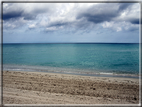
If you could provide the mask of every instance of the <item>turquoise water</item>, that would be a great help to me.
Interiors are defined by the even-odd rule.
[[[23,70],[32,71],[57,72],[74,73],[95,74],[99,73],[106,74],[139,74],[139,44],[3,44],[3,69],[6,70]]]

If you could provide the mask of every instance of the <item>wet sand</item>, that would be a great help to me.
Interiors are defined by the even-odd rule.
[[[3,74],[3,104],[139,104],[139,79],[129,78],[121,78],[105,77],[81,76],[77,75],[59,74],[55,73],[33,72],[26,72],[8,71],[4,71]]]

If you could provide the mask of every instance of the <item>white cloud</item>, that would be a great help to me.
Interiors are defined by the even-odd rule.
[[[109,22],[105,21],[107,22],[102,23],[103,28],[110,28],[114,26],[114,22]]]
[[[29,27],[31,29],[35,28],[37,26],[34,24],[30,24]]]
[[[116,31],[118,32],[122,30],[122,28],[120,27],[116,27]]]
[[[4,24],[6,29],[11,27],[11,29],[17,28],[26,24],[29,29],[37,27],[37,28],[41,28],[49,30],[57,30],[63,28],[74,27],[74,29],[79,29],[83,30],[87,29],[86,25],[90,29],[91,27],[96,28],[94,27],[100,25],[104,28],[112,29],[116,31],[120,31],[132,29],[129,27],[136,28],[138,27],[132,23],[137,23],[136,21],[139,17],[139,13],[140,9],[138,3],[133,5],[124,5],[123,7],[123,3],[118,4],[118,3],[113,4],[105,3],[12,3],[14,4],[9,3],[5,3],[3,4],[4,8],[5,20]],[[9,13],[13,13],[17,16],[13,16]],[[123,9],[118,8],[122,5]],[[80,16],[82,18],[77,18]],[[10,24],[12,25],[10,27],[9,23]],[[7,16],[9,15],[10,17]],[[91,15],[93,16],[88,16]]]
[[[57,28],[55,27],[48,27],[47,29],[46,27],[46,31],[50,31],[57,30]]]

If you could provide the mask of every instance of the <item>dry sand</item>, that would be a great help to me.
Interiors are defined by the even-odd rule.
[[[3,104],[139,104],[139,81],[138,79],[126,78],[122,78],[102,77],[96,77],[82,76],[74,75],[60,74],[52,73],[30,72],[24,72],[4,71],[3,74]]]

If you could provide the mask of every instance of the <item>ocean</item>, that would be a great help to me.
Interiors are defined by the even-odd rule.
[[[137,78],[139,74],[139,44],[121,43],[72,43],[68,44],[70,43],[48,44],[34,44],[30,43],[32,44],[3,44],[2,49],[3,49],[2,53],[3,55],[2,56],[3,70],[20,71],[27,71],[48,72],[61,73],[70,74],[80,75],[99,76],[116,76],[135,77]]]

